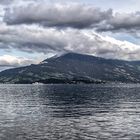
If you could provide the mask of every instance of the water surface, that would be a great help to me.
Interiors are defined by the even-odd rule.
[[[92,140],[96,139],[111,140],[131,140],[129,139],[138,140],[140,137],[140,85],[108,85],[103,85],[0,85],[0,140]]]

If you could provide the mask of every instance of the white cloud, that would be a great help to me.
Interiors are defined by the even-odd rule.
[[[47,54],[51,52],[55,53],[70,52],[70,51],[75,52],[88,54],[95,55],[107,58],[120,59],[132,60],[136,60],[140,59],[140,46],[126,41],[120,41],[110,37],[106,36],[102,36],[92,30],[86,29],[81,30],[69,28],[63,29],[50,28],[46,28],[40,27],[36,25],[32,26],[8,26],[3,24],[1,29],[0,27],[0,49],[7,49],[5,50],[15,49],[31,53],[43,53],[47,55]]]
[[[36,62],[34,61],[33,60],[22,57],[18,57],[9,55],[2,55],[4,56],[0,56],[0,68],[1,66],[4,67],[10,67],[25,66]]]

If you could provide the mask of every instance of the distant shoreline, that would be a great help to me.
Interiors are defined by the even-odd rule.
[[[119,85],[123,84],[121,85],[126,84],[140,84],[140,83],[134,83],[130,82],[132,83],[128,83],[114,82],[110,82],[96,83],[84,83],[80,82],[82,83],[0,83],[0,85],[102,85],[107,84],[111,84],[115,85],[114,84]]]

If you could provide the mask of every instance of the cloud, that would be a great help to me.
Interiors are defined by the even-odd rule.
[[[82,30],[70,28],[61,29],[53,28],[44,28],[36,25],[32,26],[26,25],[14,26],[10,26],[3,24],[0,29],[0,49],[4,50],[9,50],[16,49],[23,52],[34,53],[43,53],[47,55],[50,52],[55,54],[65,52],[72,52],[81,53],[99,56],[101,57],[117,59],[136,60],[140,59],[140,46],[138,45],[133,44],[126,41],[120,41],[107,36],[102,36],[90,29],[84,29]]]
[[[0,4],[5,5],[9,4],[15,1],[13,0],[0,0]]]
[[[40,3],[36,3],[34,4],[30,4],[25,6],[15,7],[11,9],[8,9],[5,14],[4,20],[6,23],[11,25],[16,24],[25,24],[38,23],[44,26],[52,27],[56,26],[57,27],[65,27],[84,28],[89,28],[97,26],[95,25],[102,22],[105,20],[109,19],[112,14],[112,10],[110,9],[105,11],[101,11],[100,9],[89,5],[79,4],[62,4],[54,3],[56,4]]]
[[[132,33],[140,30],[140,12],[137,12],[133,13],[115,13],[108,21],[107,19],[104,25],[101,26],[103,27],[98,27],[98,30],[103,31],[121,32],[132,32]]]
[[[104,32],[108,31],[113,32],[127,32],[132,33],[137,31],[135,30],[140,30],[140,11],[135,12],[131,13],[127,13],[121,12],[122,13],[115,12],[111,9],[109,9],[104,11],[92,5],[83,4],[69,3],[61,4],[63,3],[56,3],[52,4],[45,2],[40,2],[40,3],[36,1],[37,2],[26,4],[27,5],[24,4],[10,8],[7,8],[6,13],[5,11],[4,22],[5,22],[10,25],[27,24],[37,24],[42,25],[45,27],[54,27],[61,28],[70,27],[80,29],[84,29],[91,28],[99,32]]]
[[[33,60],[22,57],[18,57],[9,55],[2,55],[4,56],[0,56],[0,67],[12,67],[25,66],[30,64],[35,63]]]
[[[110,9],[104,11],[91,5],[67,3],[68,4],[63,4],[57,3],[51,4],[40,2],[34,1],[34,3],[23,4],[16,6],[8,6],[11,8],[6,8],[4,19],[4,23],[0,23],[0,49],[8,51],[16,49],[22,52],[33,53],[43,53],[46,55],[50,53],[55,53],[72,52],[88,54],[108,58],[118,59],[133,60],[140,60],[140,46],[126,41],[120,41],[115,39],[108,36],[101,36],[102,32],[129,32],[127,33],[133,32],[134,35],[137,29],[137,34],[138,33],[140,21],[140,12],[130,13],[116,13]]]

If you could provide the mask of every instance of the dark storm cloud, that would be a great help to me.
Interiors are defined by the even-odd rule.
[[[11,25],[20,24],[39,24],[48,27],[60,27],[62,28],[67,27],[71,27],[79,29],[84,28],[92,28],[98,31],[112,31],[110,32],[119,31],[131,31],[140,30],[140,12],[130,13],[116,13],[111,10],[111,9],[104,11],[100,9],[93,6],[81,4],[55,4],[37,3],[33,3],[35,4],[30,4],[19,6],[21,7],[16,7],[7,9],[5,13],[4,20],[7,24]]]
[[[87,28],[97,26],[95,25],[102,22],[105,20],[110,18],[111,15],[112,17],[112,10],[110,9],[106,11],[102,11],[98,8],[93,7],[93,6],[78,4],[65,4],[67,5],[61,4],[33,4],[29,4],[29,5],[21,7],[16,7],[12,9],[7,10],[5,14],[4,21],[8,24],[26,24],[37,23],[41,24],[45,26],[68,27],[83,28]]]
[[[140,30],[140,12],[137,12],[133,13],[115,13],[108,21],[107,19],[105,23],[102,27],[98,27],[98,30],[103,31],[129,31],[134,32],[132,31]]]

